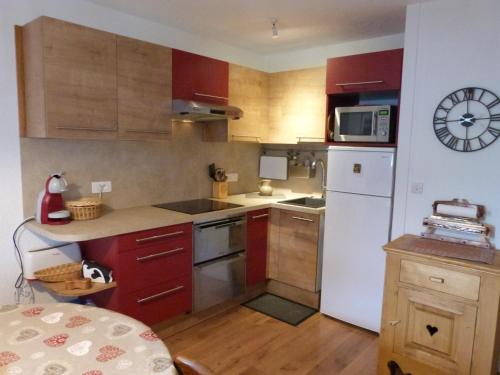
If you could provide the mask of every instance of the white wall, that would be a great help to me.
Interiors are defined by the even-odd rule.
[[[470,86],[486,88],[500,96],[500,0],[445,0],[409,6],[407,12],[404,65],[400,120],[400,139],[398,154],[393,232],[393,238],[405,233],[419,234],[422,230],[422,218],[431,214],[431,205],[435,199],[466,198],[472,202],[487,205],[486,221],[500,229],[500,140],[483,150],[470,153],[455,152],[443,146],[434,135],[432,122],[435,109],[443,97],[457,89]],[[410,191],[412,182],[420,182],[424,184],[423,194],[415,194]],[[496,244],[500,246],[500,241],[497,236]]]
[[[404,33],[380,37],[343,43],[318,46],[306,49],[295,50],[270,54],[266,56],[267,61],[266,66],[268,72],[274,72],[322,66],[326,65],[326,61],[328,58],[380,51],[401,48],[403,47],[404,39]]]

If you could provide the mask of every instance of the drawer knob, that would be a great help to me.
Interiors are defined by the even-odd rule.
[[[427,326],[426,324],[426,328],[431,337],[439,331],[438,327],[434,326],[428,324]]]
[[[437,283],[444,284],[444,278],[437,277],[433,276],[430,276],[429,279],[432,282]]]

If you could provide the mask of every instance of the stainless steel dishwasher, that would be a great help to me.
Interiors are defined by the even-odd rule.
[[[245,271],[246,223],[245,216],[238,216],[196,224],[194,230],[194,311],[200,311],[225,301],[242,293],[245,286]]]

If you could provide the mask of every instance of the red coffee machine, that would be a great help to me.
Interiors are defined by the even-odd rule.
[[[45,183],[45,189],[40,192],[38,196],[36,210],[36,218],[37,223],[55,225],[66,224],[70,222],[70,213],[65,209],[62,192],[67,191],[67,182],[63,176],[64,172],[52,174]]]

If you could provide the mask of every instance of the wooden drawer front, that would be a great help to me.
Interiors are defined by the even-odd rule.
[[[192,269],[192,244],[191,239],[181,237],[171,241],[167,244],[159,244],[123,253],[119,258],[119,263],[120,275],[126,276],[117,280],[121,289],[126,293],[141,289],[153,285],[184,275],[191,275]]]
[[[469,374],[470,370],[477,308],[470,305],[449,300],[404,288],[400,288],[398,295],[397,314],[398,320],[394,322],[395,326],[395,334],[394,351],[399,354],[410,357],[435,367],[449,374]]]
[[[400,281],[457,296],[473,300],[478,300],[480,283],[480,277],[478,276],[455,271],[445,268],[431,266],[416,262],[406,260],[402,260],[401,264]]]
[[[192,280],[190,275],[185,276],[138,291],[129,294],[122,297],[122,302],[123,310],[121,312],[131,316],[149,325],[157,323],[180,314],[189,312],[192,308]]]
[[[165,227],[144,231],[127,234],[119,236],[119,244],[120,252],[135,249],[149,247],[153,245],[158,246],[164,245],[168,246],[171,242],[182,238],[192,240],[192,223],[186,223],[188,224],[183,224]]]

